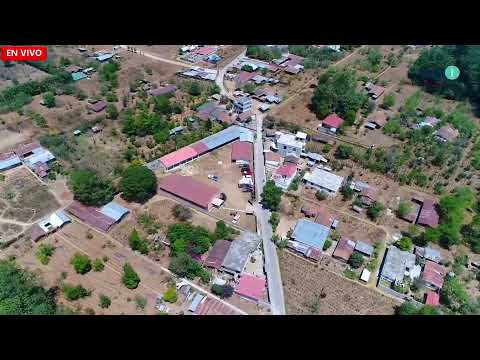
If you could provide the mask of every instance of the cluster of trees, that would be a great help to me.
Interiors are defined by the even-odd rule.
[[[410,301],[405,301],[401,306],[397,307],[396,312],[397,315],[441,315],[441,313],[439,309],[433,306],[428,305],[420,306]]]
[[[115,61],[111,61],[101,66],[98,73],[99,75],[99,79],[103,82],[107,84],[107,91],[110,91],[115,89],[118,88],[118,75],[117,73],[120,69],[120,64]]]
[[[200,277],[201,281],[205,283],[209,282],[211,277],[210,273],[198,262],[193,259],[189,254],[182,252],[177,255],[173,257],[170,264],[169,269],[176,274],[181,277],[185,277],[189,279],[195,279],[196,277]]]
[[[246,55],[253,58],[260,59],[258,60],[270,61],[281,57],[281,52],[278,48],[274,47],[269,47],[262,45],[248,45],[247,47],[247,51]]]
[[[327,68],[332,62],[340,60],[344,56],[344,52],[337,52],[332,50],[328,48],[317,48],[310,45],[289,45],[289,52],[296,55],[301,56],[305,58],[304,65],[306,69],[323,68]]]
[[[346,125],[352,125],[355,121],[357,112],[363,107],[368,106],[368,97],[363,93],[357,90],[357,79],[354,71],[345,69],[331,69],[320,76],[317,88],[312,99],[312,106],[314,111],[321,120],[331,114],[336,113],[346,121]]]
[[[224,285],[213,284],[211,289],[212,293],[222,298],[228,298],[232,296],[234,292],[234,288],[230,285],[226,284]]]
[[[149,242],[145,239],[141,238],[136,230],[135,228],[129,238],[129,244],[132,250],[137,251],[141,252],[140,253],[145,255],[149,253]]]
[[[480,61],[480,46],[476,45],[450,45],[446,46],[433,46],[432,48],[424,50],[419,57],[409,69],[409,76],[413,82],[424,87],[425,90],[431,93],[441,95],[451,99],[462,100],[468,99],[474,106],[478,113],[480,102],[480,86],[477,80],[480,76],[480,71],[478,64]],[[454,81],[448,80],[444,75],[445,68],[453,63],[461,69],[460,77]]]
[[[262,197],[262,201],[263,206],[273,211],[278,211],[281,200],[281,197],[283,193],[282,189],[278,188],[273,180],[268,180],[265,185],[263,190]]]
[[[50,71],[51,76],[39,81],[30,81],[25,83],[12,86],[0,92],[0,113],[20,110],[23,106],[32,102],[34,96],[47,92],[56,93],[61,92],[67,94],[71,94],[74,92],[74,88],[69,84],[73,81],[69,73],[59,68],[55,68]]]
[[[127,117],[123,125],[122,132],[129,136],[138,136],[142,137],[148,135],[153,135],[159,133],[166,133],[168,137],[169,124],[163,116],[158,113],[152,112],[146,110],[135,113],[132,111],[127,111]]]
[[[70,284],[64,284],[62,289],[65,296],[67,300],[71,301],[75,301],[89,296],[91,295],[92,291],[85,288],[80,284],[76,285],[77,286]]]
[[[77,170],[72,173],[70,177],[70,185],[74,194],[74,198],[84,204],[90,206],[101,206],[113,200],[114,191],[113,186],[110,180],[102,177],[90,170]]]
[[[171,103],[170,98],[172,97],[164,95],[162,96],[158,96],[153,98],[154,106],[154,110],[161,115],[181,114],[183,111],[183,109],[181,105],[177,103]]]
[[[58,308],[55,297],[55,292],[43,288],[40,284],[40,279],[34,274],[20,268],[13,262],[2,260],[0,262],[0,315],[53,315],[59,313],[61,309]]]

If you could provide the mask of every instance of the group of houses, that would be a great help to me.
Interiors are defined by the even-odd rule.
[[[200,80],[212,81],[216,81],[215,80],[217,76],[217,71],[212,69],[202,68],[201,68],[197,66],[185,71],[181,71],[177,74],[182,77]]]
[[[0,154],[0,171],[7,170],[19,166],[23,164],[33,171],[39,178],[43,179],[47,178],[51,163],[55,160],[55,156],[47,149],[43,147],[37,141],[32,143],[26,144],[20,146],[11,152]]]
[[[431,248],[425,247],[415,247],[414,253],[407,251],[403,251],[392,245],[388,248],[380,275],[379,284],[380,288],[402,287],[415,281],[427,290],[426,293],[425,303],[429,305],[435,306],[439,305],[439,294],[443,287],[444,281],[448,273],[447,269],[441,264],[442,257],[440,252]]]
[[[190,45],[185,45],[180,48],[180,52],[182,53],[181,58],[189,62],[194,63],[205,62],[211,64],[216,64],[222,60],[222,57],[217,54],[219,47],[217,46]]]

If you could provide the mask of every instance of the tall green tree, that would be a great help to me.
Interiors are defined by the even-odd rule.
[[[120,188],[122,192],[122,197],[128,201],[133,201],[143,203],[155,195],[157,187],[157,179],[153,171],[149,169],[145,166],[133,164],[128,167],[124,172],[120,184]]]
[[[266,182],[263,190],[262,199],[262,204],[267,208],[274,211],[278,210],[280,204],[283,191],[275,185],[274,181],[270,180]]]

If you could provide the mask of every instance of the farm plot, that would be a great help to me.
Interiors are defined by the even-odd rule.
[[[395,300],[385,296],[375,290],[363,286],[325,269],[323,266],[314,264],[287,251],[283,251],[278,254],[285,294],[287,314],[304,315],[308,314],[329,315],[390,315],[394,313],[395,306],[400,305]]]
[[[36,81],[44,79],[50,75],[44,72],[29,65],[20,63],[15,63],[10,66],[5,66],[4,62],[0,62],[0,90],[3,90],[14,85],[14,80],[21,84],[26,82],[35,80]]]
[[[78,223],[74,222],[55,234],[40,242],[55,245],[55,252],[47,265],[41,265],[35,255],[38,245],[30,243],[30,250],[26,246],[22,249],[8,248],[8,255],[16,255],[17,260],[22,266],[39,271],[48,286],[57,286],[61,287],[62,283],[79,284],[92,291],[91,296],[72,302],[65,299],[63,295],[60,295],[60,302],[69,307],[91,308],[98,314],[153,314],[157,312],[154,307],[156,296],[167,289],[170,277],[157,266],[136,255],[132,251],[112,243],[105,237],[96,232],[89,232],[88,228]],[[72,256],[77,253],[87,254],[91,259],[107,259],[104,270],[99,272],[91,271],[84,275],[77,274],[70,263]],[[140,284],[136,290],[128,290],[122,283],[123,266],[126,262],[130,263],[138,274],[141,280]],[[104,294],[110,298],[112,303],[108,309],[102,309],[99,305],[99,294]],[[147,304],[144,311],[138,310],[134,300],[138,296],[147,299]],[[179,307],[171,304],[170,309],[175,313],[179,312]],[[91,238],[87,238],[87,233],[91,233]]]
[[[11,220],[26,223],[32,223],[53,212],[61,206],[57,201],[46,185],[42,183],[33,176],[30,171],[24,168],[17,168],[6,173],[6,178],[4,182],[0,182],[0,194],[3,205],[0,209],[0,217],[7,221]]]

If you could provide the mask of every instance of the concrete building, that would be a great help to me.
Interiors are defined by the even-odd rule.
[[[250,255],[258,246],[261,240],[256,233],[243,232],[240,237],[232,241],[231,245],[225,258],[223,262],[221,270],[233,275],[241,273],[244,269]]]
[[[304,150],[305,146],[305,141],[292,134],[281,133],[276,142],[277,149],[279,154],[283,157],[285,157],[289,155],[293,155],[299,158]]]
[[[415,268],[416,267],[415,262],[416,258],[414,254],[409,252],[403,251],[394,246],[389,246],[380,275],[381,279],[382,279],[390,283],[400,284],[403,283],[405,277],[408,276],[411,278],[415,278],[420,275]]]
[[[235,111],[238,113],[243,113],[248,111],[252,109],[253,103],[252,99],[248,97],[244,97],[235,101],[234,104]]]
[[[303,180],[306,185],[307,186],[326,193],[328,195],[332,196],[336,195],[343,183],[344,178],[330,172],[317,168],[307,173],[303,176]]]

